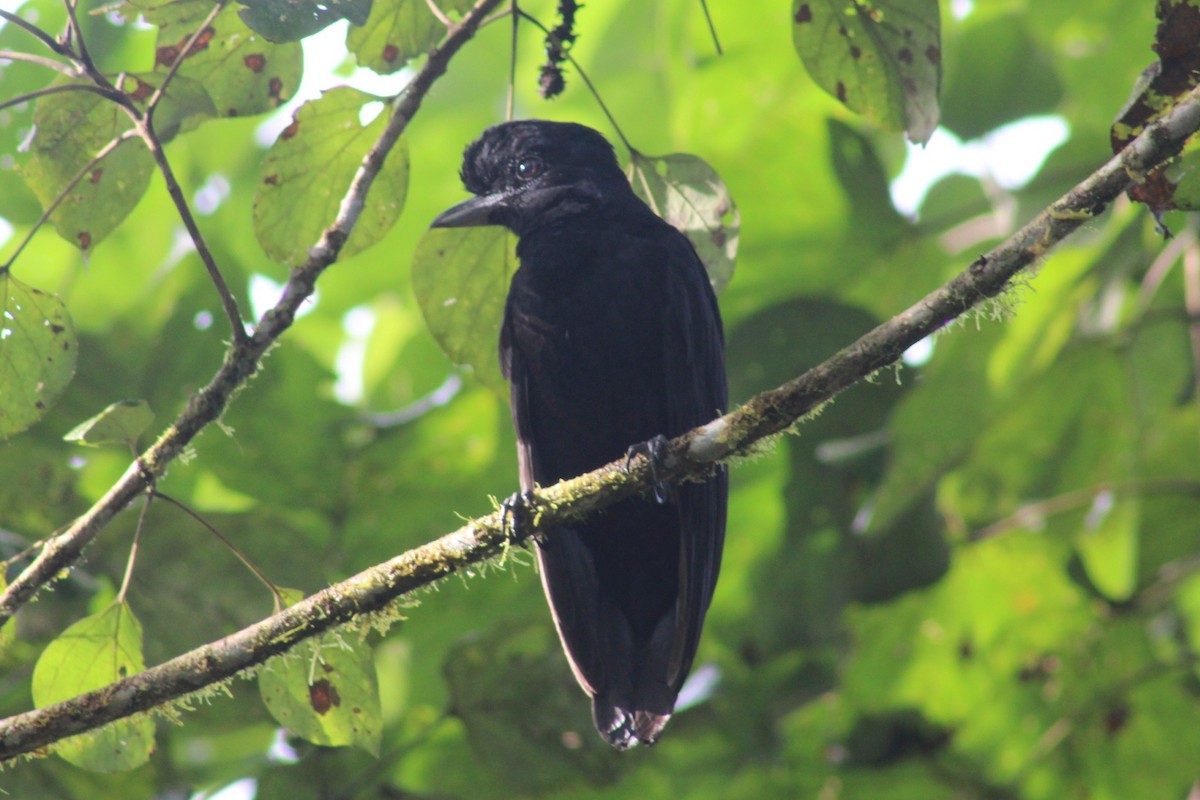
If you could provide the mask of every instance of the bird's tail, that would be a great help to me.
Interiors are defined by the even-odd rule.
[[[650,639],[626,654],[625,669],[612,669],[607,672],[613,677],[622,675],[592,697],[593,719],[600,734],[614,747],[623,750],[640,743],[650,745],[655,743],[672,714],[683,676],[672,665],[675,625],[673,614],[662,619]]]
[[[593,700],[592,706],[594,723],[602,736],[615,748],[625,750],[639,743],[650,745],[654,744],[671,716],[671,707],[665,712],[657,712],[641,708],[631,708],[629,704],[614,703],[605,695],[597,695]]]

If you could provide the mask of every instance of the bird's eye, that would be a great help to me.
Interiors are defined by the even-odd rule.
[[[515,165],[515,173],[517,178],[522,181],[528,181],[538,176],[543,170],[543,162],[538,158],[534,156],[530,156],[519,159]]]

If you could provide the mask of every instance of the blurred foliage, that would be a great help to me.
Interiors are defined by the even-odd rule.
[[[380,697],[378,759],[359,748],[324,748],[284,736],[245,681],[157,730],[151,760],[123,774],[89,773],[51,756],[3,771],[0,786],[10,797],[133,798],[184,796],[252,778],[258,797],[569,798],[1186,798],[1200,779],[1200,416],[1193,323],[1200,289],[1193,218],[1174,211],[1165,220],[1178,237],[1166,245],[1143,209],[1122,202],[1090,224],[1001,300],[933,338],[931,356],[852,388],[791,436],[735,469],[724,568],[697,663],[716,684],[675,717],[658,747],[617,754],[600,745],[554,636],[529,557],[424,592],[374,648]],[[722,294],[735,402],[799,373],[937,286],[1109,157],[1109,129],[1153,54],[1154,0],[942,2],[943,125],[961,138],[982,138],[1030,114],[1058,114],[1069,135],[1025,185],[1003,186],[993,176],[951,175],[932,186],[913,219],[896,212],[885,193],[907,158],[901,135],[875,130],[812,82],[794,48],[792,3],[710,4],[725,53],[719,58],[694,0],[585,4],[572,51],[639,152],[693,154],[713,166],[736,200],[742,226],[736,276]],[[488,25],[454,60],[408,129],[404,213],[379,242],[331,267],[302,316],[225,415],[163,479],[161,490],[195,508],[276,582],[312,591],[446,531],[517,487],[513,437],[504,396],[456,369],[433,342],[413,293],[411,257],[431,218],[464,196],[456,175],[463,146],[503,116],[511,25]],[[129,214],[87,252],[44,229],[13,264],[11,282],[60,296],[79,336],[77,375],[38,424],[0,444],[0,546],[6,559],[86,510],[129,465],[123,447],[80,448],[62,437],[112,404],[135,397],[156,411],[152,436],[216,370],[229,335],[218,299],[157,175],[140,198],[99,212]],[[242,308],[251,308],[250,283],[283,282],[289,265],[271,261],[254,237],[255,201],[269,144],[293,117],[294,105],[261,117],[297,89],[297,44],[254,50],[237,31],[247,9],[230,5],[215,24],[224,40],[183,74],[221,100],[199,130],[184,97],[167,154]],[[240,629],[272,611],[272,595],[196,522],[166,502],[148,511],[126,601],[141,623],[147,664]],[[19,614],[0,654],[0,714],[29,709],[34,666],[51,641],[107,603],[122,574],[139,513],[133,508],[107,527],[78,568]],[[102,69],[150,75],[210,4],[135,2],[165,33],[109,13],[81,15],[84,31]],[[0,250],[6,260],[37,218],[44,192],[25,189],[35,103],[0,109],[0,215],[15,229]],[[432,41],[425,2],[375,2],[365,27],[349,29],[350,49],[386,73]],[[550,104],[537,97],[542,33],[520,27],[515,114],[584,122],[615,136],[581,80]],[[0,62],[1,100],[48,85],[57,75],[35,63]],[[311,220],[278,216],[279,251],[293,258],[311,243]],[[61,3],[29,0],[20,13],[56,34],[64,23]],[[305,191],[311,204],[342,196],[346,173],[337,168]],[[331,75],[307,74],[306,98],[342,84],[350,59]],[[12,24],[0,28],[0,49],[42,52]],[[421,16],[421,36],[396,39],[406,13]],[[551,23],[551,0],[527,0],[521,7]],[[318,48],[339,47],[345,22],[330,27]],[[224,63],[248,66],[245,85],[225,78]]]

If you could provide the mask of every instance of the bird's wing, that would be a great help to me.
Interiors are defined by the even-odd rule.
[[[556,531],[554,538],[536,549],[543,588],[550,602],[550,610],[570,666],[579,684],[593,697],[607,682],[602,654],[609,651],[601,640],[603,633],[598,630],[599,621],[607,618],[599,609],[600,597],[596,571],[591,555],[575,530],[565,527]],[[547,467],[538,455],[539,427],[545,427],[545,409],[538,409],[538,394],[533,385],[532,366],[518,344],[512,307],[507,306],[500,338],[500,359],[502,372],[509,381],[512,417],[516,433],[520,484],[523,491],[533,490],[540,474],[548,474],[555,466]]]
[[[666,315],[667,325],[676,327],[664,334],[666,385],[673,388],[669,411],[669,434],[674,436],[712,420],[726,410],[727,396],[722,325],[713,292],[702,264],[688,241],[681,234],[671,249],[672,278],[676,285],[668,294],[671,304]],[[723,467],[716,475],[702,483],[689,482],[677,486],[675,493],[682,534],[677,625],[670,664],[669,682],[677,688],[687,675],[699,642],[702,625],[717,581],[724,538],[727,498],[727,473]]]

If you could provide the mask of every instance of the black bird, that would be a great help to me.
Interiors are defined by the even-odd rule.
[[[632,191],[607,140],[595,130],[576,124],[530,120],[504,123],[486,130],[464,153],[461,175],[465,187],[476,196],[446,211],[433,222],[434,227],[502,225],[517,233],[519,265],[508,293],[499,346],[502,371],[509,381],[523,490],[582,474],[624,456],[631,445],[682,433],[723,413],[727,400],[722,322],[705,270],[687,238],[652,212]],[[672,713],[680,689],[693,662],[720,566],[727,504],[727,477],[723,470],[703,483],[687,483],[660,494],[664,501],[631,498],[556,533],[537,546],[542,581],[564,649],[578,682],[592,699],[594,723],[604,738],[618,749],[655,741]]]

